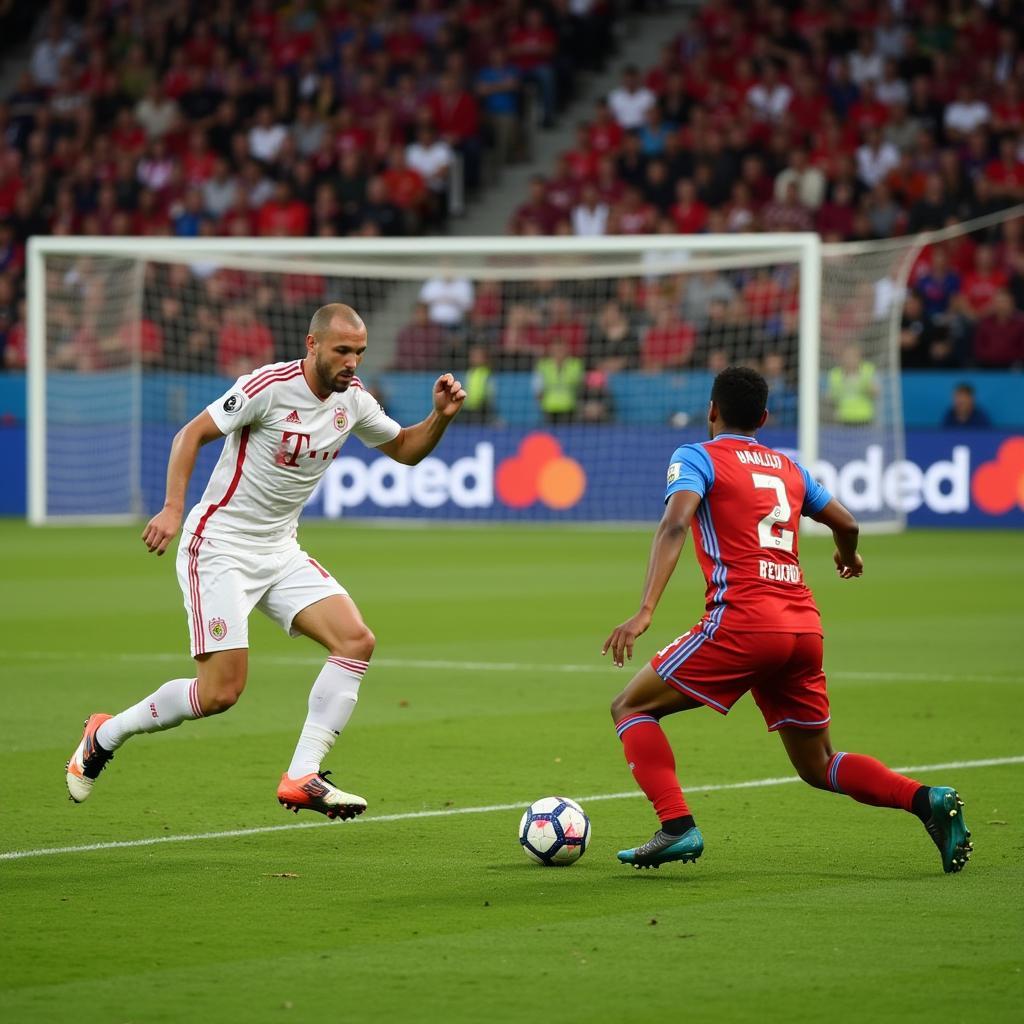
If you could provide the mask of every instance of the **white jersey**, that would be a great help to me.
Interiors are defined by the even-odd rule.
[[[355,377],[346,392],[332,393],[322,401],[305,382],[302,359],[267,365],[239,378],[229,391],[206,408],[219,429],[226,434],[223,449],[200,502],[190,511],[183,528],[193,535],[265,548],[288,545],[295,536],[297,521],[307,499],[351,432],[369,447],[376,447],[395,438],[402,427],[389,417]]]

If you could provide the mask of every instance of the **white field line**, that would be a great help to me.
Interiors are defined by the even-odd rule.
[[[378,657],[373,659],[372,666],[389,669],[411,669],[429,671],[455,671],[584,674],[607,671],[613,664],[606,658],[602,659],[596,651],[594,664],[571,664],[420,659]],[[923,672],[833,670],[827,673],[830,680],[953,683],[959,682],[982,683],[1011,683],[1024,682],[1024,676],[1008,674],[938,674]],[[92,652],[28,651],[9,651],[0,654],[0,661],[65,661],[79,663],[99,656]],[[134,652],[103,655],[104,662],[139,663],[184,662],[189,661],[187,654],[166,652]],[[281,666],[316,666],[323,664],[323,658],[315,655],[262,655],[257,652],[252,659],[253,663]],[[644,664],[644,660],[638,659],[631,664],[637,669]]]
[[[168,835],[134,840],[105,842],[72,846],[18,850],[0,853],[0,861],[10,861],[38,857],[208,840],[212,840],[313,828],[360,824],[368,825],[401,821],[523,810],[529,801],[524,800],[519,802],[475,807],[441,809],[356,818],[347,823],[324,820],[192,834]],[[1024,755],[900,767],[893,770],[901,773],[969,769],[1024,764]],[[685,787],[688,794],[762,788],[800,782],[797,776],[766,778],[730,783]],[[582,804],[640,797],[643,793],[635,790],[573,798]]]

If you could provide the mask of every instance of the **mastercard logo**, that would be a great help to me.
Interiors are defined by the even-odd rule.
[[[972,496],[978,508],[991,515],[1004,515],[1016,506],[1024,510],[1024,437],[1013,437],[1003,442],[996,453],[996,458],[992,461],[981,465],[974,474],[971,483]]]
[[[516,454],[498,465],[495,478],[495,491],[501,502],[510,508],[527,508],[539,502],[551,509],[564,510],[575,506],[585,494],[587,481],[584,469],[577,461],[565,455],[558,440],[549,434],[537,432],[526,436],[522,441]]]

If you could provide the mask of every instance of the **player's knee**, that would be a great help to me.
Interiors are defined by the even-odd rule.
[[[616,696],[611,703],[610,709],[612,718],[614,722],[618,722],[633,710],[630,705],[630,701],[625,692]]]
[[[373,632],[362,623],[358,630],[348,634],[335,645],[336,649],[331,652],[337,656],[352,658],[364,661],[369,661],[373,653],[376,641]]]
[[[827,778],[827,759],[823,761],[816,760],[810,762],[796,765],[798,774],[803,781],[814,788],[829,789]]]
[[[220,714],[226,711],[237,703],[245,687],[245,674],[231,674],[217,681],[203,697],[203,707],[204,715]]]

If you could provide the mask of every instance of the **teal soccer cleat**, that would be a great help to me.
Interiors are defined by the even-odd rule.
[[[966,865],[973,851],[973,844],[969,841],[972,833],[967,829],[962,810],[964,805],[956,790],[950,787],[930,787],[928,795],[932,813],[925,827],[940,852],[944,873],[960,872]]]
[[[704,845],[702,835],[698,827],[693,827],[680,836],[672,836],[659,829],[652,839],[637,848],[620,851],[617,855],[620,862],[632,865],[636,868],[658,868],[661,864],[674,861],[693,862],[703,854]]]

